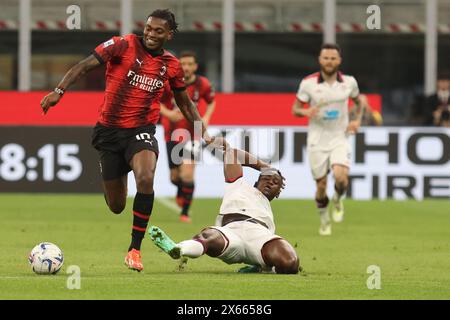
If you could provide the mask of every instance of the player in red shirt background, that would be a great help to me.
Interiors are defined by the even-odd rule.
[[[171,91],[166,89],[161,100],[161,113],[162,117],[161,122],[164,126],[166,146],[167,148],[171,182],[178,188],[176,199],[178,204],[181,208],[180,221],[185,222],[191,222],[189,215],[189,209],[192,202],[195,185],[194,181],[195,171],[195,161],[201,149],[199,138],[194,136],[194,126],[184,118],[173,100]],[[192,101],[196,104],[202,117],[204,124],[208,125],[215,108],[214,91],[208,79],[207,78],[196,74],[198,67],[198,62],[195,52],[189,51],[183,51],[179,57],[184,74],[187,92]],[[207,104],[204,114],[199,104],[202,100]]]
[[[152,210],[154,199],[153,185],[158,153],[158,143],[154,136],[155,132],[155,125],[159,118],[160,99],[163,92],[165,82],[169,84],[180,111],[189,122],[202,121],[195,105],[190,99],[185,89],[184,74],[179,60],[163,48],[164,44],[173,38],[178,26],[173,13],[167,10],[156,10],[148,16],[142,37],[132,34],[121,37],[114,37],[95,48],[94,52],[69,70],[56,88],[42,99],[41,106],[45,115],[50,108],[58,103],[67,88],[83,75],[102,64],[106,64],[106,84],[104,100],[99,110],[99,116],[92,138],[92,144],[99,152],[100,164],[106,203],[111,211],[119,215],[126,206],[128,172],[133,171],[136,182],[137,191],[133,204],[133,214],[132,239],[124,262],[128,268],[139,271],[143,270],[140,249]],[[201,122],[202,134],[207,144],[211,142],[211,138],[207,134],[205,125]]]

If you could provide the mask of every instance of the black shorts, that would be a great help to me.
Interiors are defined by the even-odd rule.
[[[183,149],[181,144],[177,142],[173,141],[167,141],[166,143],[166,147],[168,160],[169,168],[173,169],[180,166],[182,162],[178,159],[182,159],[183,153]],[[172,156],[172,152],[176,146],[178,150],[174,151],[178,153],[176,155],[175,153],[175,157]]]
[[[92,139],[92,144],[94,148],[98,150],[100,158],[99,164],[103,180],[110,180],[119,178],[126,174],[132,170],[129,164],[133,156],[137,153],[143,150],[149,150],[154,152],[158,156],[159,152],[158,143],[154,136],[155,132],[155,126],[151,124],[146,126],[135,128],[109,128],[97,123],[93,130]]]
[[[174,141],[166,141],[166,147],[168,159],[169,169],[173,169],[180,166],[182,164],[182,160],[185,159],[199,161],[199,155],[201,150],[199,142],[187,141],[189,142],[182,143]]]

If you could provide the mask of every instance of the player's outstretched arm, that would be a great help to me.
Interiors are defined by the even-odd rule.
[[[177,105],[185,118],[189,121],[193,123],[200,120],[202,127],[202,136],[206,143],[209,144],[214,140],[209,136],[206,127],[195,105],[191,100],[185,90],[182,91],[174,91],[174,97]]]
[[[40,104],[45,115],[48,112],[49,108],[57,104],[61,98],[64,93],[64,91],[68,88],[74,83],[82,76],[94,68],[100,65],[99,60],[93,55],[91,55],[86,58],[71,68],[65,75],[58,85],[56,89],[48,94],[42,99]]]
[[[245,151],[240,149],[230,148],[225,140],[224,149],[224,171],[225,179],[228,181],[235,179],[238,177],[242,176],[243,172],[242,167],[245,166],[250,167],[256,170],[260,171],[265,168],[269,168],[271,166],[253,155]],[[217,141],[213,142],[217,144]]]
[[[214,112],[216,106],[216,102],[214,101],[208,104],[202,119],[206,126],[208,126],[209,123],[212,115]]]

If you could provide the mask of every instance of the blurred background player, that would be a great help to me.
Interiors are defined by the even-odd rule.
[[[305,78],[301,81],[292,110],[295,116],[309,118],[307,145],[307,151],[313,177],[315,179],[317,188],[315,198],[320,215],[321,224],[319,230],[319,235],[331,235],[331,223],[328,208],[329,199],[326,193],[327,183],[327,176],[331,168],[335,181],[335,192],[332,198],[333,205],[333,221],[338,222],[343,221],[344,213],[343,198],[348,186],[348,177],[351,155],[350,145],[347,138],[349,134],[356,134],[361,124],[361,118],[367,102],[365,99],[361,99],[357,82],[354,77],[342,74],[339,70],[342,60],[340,47],[336,44],[324,44],[321,48],[318,60],[320,65],[320,71]],[[349,122],[348,98],[354,99],[356,120]],[[307,103],[310,107],[306,108]]]
[[[196,258],[206,254],[211,257],[216,257],[229,264],[240,263],[245,263],[251,266],[240,270],[247,272],[273,271],[277,273],[288,274],[296,274],[299,270],[299,259],[295,250],[287,241],[275,234],[275,226],[270,201],[279,196],[284,186],[284,178],[279,171],[271,167],[245,151],[231,148],[225,142],[224,167],[224,174],[226,183],[224,196],[215,225],[204,229],[192,239],[183,241],[177,244],[158,227],[152,226],[149,230],[150,236],[156,245],[175,259]],[[243,179],[243,165],[262,171],[256,183],[252,186]]]
[[[161,113],[162,117],[161,121],[164,127],[166,144],[167,148],[170,173],[170,180],[177,188],[176,202],[181,208],[180,221],[185,222],[191,222],[189,215],[189,211],[192,201],[195,188],[195,160],[201,150],[201,145],[198,137],[194,137],[194,126],[184,118],[176,105],[170,90],[165,90],[161,104]],[[214,111],[215,107],[214,91],[208,79],[203,76],[197,75],[198,65],[196,54],[191,51],[184,51],[179,56],[185,79],[187,93],[198,108],[202,100],[206,103],[206,108],[204,112],[199,108],[204,124],[207,126]]]
[[[142,37],[132,34],[121,37],[114,37],[95,48],[93,54],[80,62],[68,71],[55,90],[44,97],[40,102],[45,114],[50,107],[57,104],[68,87],[76,81],[79,77],[102,64],[107,63],[105,97],[97,124],[94,129],[92,144],[99,152],[104,193],[106,202],[111,211],[117,214],[121,213],[126,205],[128,171],[134,171],[137,192],[133,203],[133,214],[132,239],[124,262],[128,268],[139,271],[143,270],[140,249],[153,207],[154,197],[153,183],[158,153],[158,143],[154,136],[155,132],[155,124],[159,118],[159,101],[163,91],[164,83],[168,82],[183,115],[190,121],[202,121],[195,106],[185,91],[184,75],[179,60],[163,48],[164,44],[173,38],[178,29],[174,14],[168,10],[156,10],[148,16]],[[207,129],[202,125],[202,134]],[[209,141],[206,132],[205,139]]]

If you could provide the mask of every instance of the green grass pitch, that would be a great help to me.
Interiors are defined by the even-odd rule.
[[[186,270],[178,271],[176,262],[156,248],[148,238],[144,239],[142,250],[145,270],[141,273],[130,271],[122,264],[130,239],[132,198],[128,202],[126,211],[119,216],[109,212],[101,195],[45,195],[1,194],[0,199],[0,299],[167,299],[171,300],[226,299],[450,299],[450,280],[449,201],[346,201],[346,215],[343,224],[334,224],[332,237],[319,237],[318,232],[318,218],[313,201],[287,200],[276,200],[272,203],[277,227],[277,233],[296,246],[304,270],[297,275],[251,274],[239,274],[235,271],[242,265],[228,265],[219,260],[205,256],[189,261]],[[157,201],[150,223],[160,226],[176,241],[188,239],[204,227],[213,224],[221,200],[194,199],[193,208],[193,224],[179,223],[177,214]],[[59,274],[52,276],[35,275],[31,270],[27,258],[32,247],[42,241],[54,242],[63,250],[65,257],[64,265]],[[67,267],[74,264],[81,268],[81,290],[67,290]],[[369,276],[366,269],[371,265],[379,266],[381,271],[381,289],[369,290],[366,283]]]

